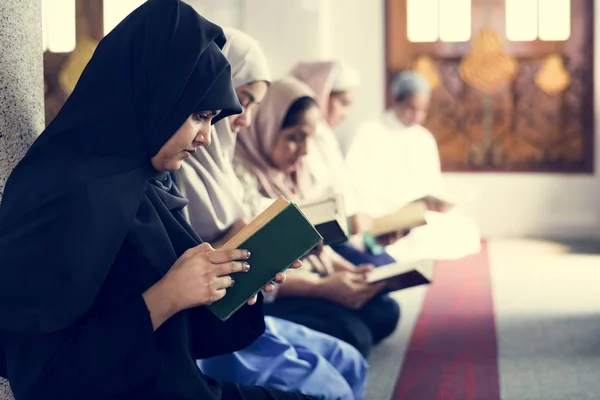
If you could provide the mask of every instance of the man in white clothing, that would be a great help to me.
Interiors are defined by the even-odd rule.
[[[394,98],[394,105],[386,111],[381,119],[363,123],[359,128],[346,157],[346,165],[354,183],[359,203],[368,214],[375,217],[391,213],[408,203],[426,196],[440,194],[444,191],[439,153],[436,140],[432,133],[422,125],[427,115],[430,99],[430,86],[425,78],[413,71],[405,71],[397,75],[391,84],[391,91]],[[427,226],[416,228],[406,237],[388,249],[393,256],[415,258],[429,256],[437,258],[454,258],[456,254],[462,256],[479,250],[479,234],[472,221],[455,213],[445,213],[442,204],[433,201],[428,204],[430,211],[427,217]],[[442,243],[451,243],[455,250],[450,254]],[[406,244],[411,243],[409,255]],[[419,252],[419,248],[428,253]]]

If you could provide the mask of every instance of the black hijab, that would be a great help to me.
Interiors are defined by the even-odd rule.
[[[58,115],[33,145],[8,179],[0,209],[0,331],[51,332],[63,329],[85,313],[94,301],[126,237],[142,250],[158,272],[164,274],[180,254],[200,241],[178,212],[185,204],[166,173],[158,173],[152,168],[150,160],[193,112],[204,110],[223,110],[214,121],[242,111],[231,83],[229,63],[219,50],[226,42],[221,28],[202,18],[188,5],[178,0],[149,0],[131,14],[101,41],[73,92]]]

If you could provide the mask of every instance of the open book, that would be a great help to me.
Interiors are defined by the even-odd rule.
[[[386,281],[391,290],[400,290],[412,287],[432,283],[435,260],[421,260],[416,262],[405,263],[399,262],[382,266],[376,268],[368,275],[367,282],[371,284],[382,281]]]
[[[325,245],[335,245],[347,241],[348,237],[348,224],[343,202],[343,197],[340,195],[335,195],[313,202],[300,205],[301,210],[310,222],[311,222],[322,237]]]
[[[303,214],[296,205],[280,197],[276,201],[221,247],[221,250],[241,248],[251,251],[251,256],[248,262],[251,266],[250,271],[237,273],[232,275],[236,282],[234,286],[227,289],[227,293],[223,298],[207,307],[218,317],[222,320],[226,320],[267,284],[273,280],[276,274],[287,269],[297,260],[301,259],[322,241],[321,236]]]
[[[407,204],[398,210],[392,213],[373,219],[372,225],[369,233],[374,237],[383,236],[381,235],[404,230],[409,230],[418,226],[421,226],[426,224],[427,205],[422,201],[416,201]]]

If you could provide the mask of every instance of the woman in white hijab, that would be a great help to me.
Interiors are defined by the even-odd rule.
[[[239,99],[244,109],[242,114],[219,121],[215,126],[211,146],[200,149],[186,160],[176,177],[178,187],[189,202],[186,215],[194,229],[207,241],[222,242],[234,234],[246,224],[245,220],[253,217],[253,210],[263,209],[272,202],[257,191],[250,193],[243,187],[232,168],[232,160],[238,133],[241,128],[249,126],[254,109],[265,95],[271,78],[266,59],[258,43],[251,37],[237,30],[224,29],[227,41],[222,51],[231,63],[232,79]],[[367,374],[367,364],[359,352],[351,346],[337,339],[294,323],[271,317],[266,317],[266,332],[249,347],[235,353],[198,361],[198,365],[205,374],[221,381],[246,383],[316,396],[320,399],[336,399],[349,400],[363,398]]]
[[[314,191],[321,194],[316,197],[324,197],[334,194],[343,194],[346,213],[349,217],[349,225],[353,234],[361,234],[368,229],[371,219],[366,211],[359,203],[353,178],[347,171],[342,151],[333,131],[343,122],[360,85],[360,76],[348,63],[341,61],[323,61],[321,62],[302,62],[296,65],[290,74],[307,84],[314,92],[324,118],[311,142],[314,147],[307,156],[305,162],[313,176],[313,185],[317,187]],[[374,242],[370,249],[377,248],[378,252],[373,252],[366,248],[360,236],[356,235],[349,243],[334,246],[334,250],[346,259],[356,265],[369,263],[377,266],[393,263],[394,259],[384,252]],[[404,232],[397,232],[377,239],[382,246],[392,244],[403,236]]]

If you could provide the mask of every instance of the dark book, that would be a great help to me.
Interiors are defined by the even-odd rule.
[[[343,204],[343,198],[339,195],[335,195],[321,200],[300,205],[301,210],[323,238],[323,243],[330,246],[346,242],[348,239],[348,228],[347,219]]]
[[[400,262],[386,265],[376,268],[368,275],[367,282],[371,284],[382,281],[386,281],[390,290],[394,291],[406,289],[412,287],[429,284],[432,283],[435,260],[421,260],[416,262],[406,263]]]
[[[276,201],[221,247],[222,250],[239,248],[248,250],[252,253],[248,262],[251,266],[250,271],[230,275],[236,281],[234,286],[227,289],[227,293],[223,298],[207,307],[218,317],[222,320],[226,320],[267,284],[273,280],[277,273],[284,271],[290,267],[295,261],[301,259],[322,241],[322,237],[307,219],[296,205],[280,197]]]

